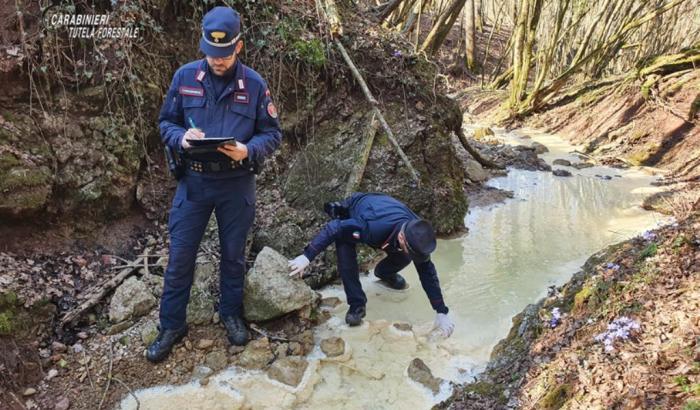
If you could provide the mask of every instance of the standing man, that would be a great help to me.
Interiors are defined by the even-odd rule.
[[[313,259],[334,241],[336,246],[338,271],[342,281],[349,306],[345,319],[350,326],[358,326],[366,313],[366,305],[367,299],[360,283],[356,249],[356,243],[364,243],[376,249],[383,249],[388,255],[374,268],[374,274],[390,287],[398,290],[407,288],[406,280],[398,273],[412,261],[416,268],[423,288],[436,314],[435,326],[444,336],[449,337],[454,329],[454,325],[448,314],[448,309],[443,300],[436,269],[429,256],[436,248],[435,232],[429,222],[421,219],[404,204],[388,195],[377,193],[356,193],[342,202],[327,203],[323,209],[333,218],[312,240],[305,248],[303,254],[289,262],[291,270],[290,276],[301,274]]]
[[[245,265],[244,257],[246,238],[255,216],[255,168],[280,145],[281,136],[277,112],[265,82],[258,73],[243,64],[238,58],[243,46],[239,13],[228,7],[215,7],[203,17],[200,49],[207,58],[185,64],[176,71],[159,116],[159,123],[162,139],[169,149],[179,152],[182,158],[183,176],[179,179],[169,218],[170,248],[160,308],[160,331],[156,340],[147,348],[147,359],[153,362],[162,361],[187,332],[186,310],[193,279],[197,250],[213,210],[216,216],[221,250],[219,315],[227,330],[230,343],[245,346],[249,334],[242,318],[242,307]],[[233,137],[236,142],[205,153],[189,151],[191,140],[210,138]]]

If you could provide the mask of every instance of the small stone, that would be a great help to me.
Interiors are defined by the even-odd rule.
[[[288,345],[285,343],[280,343],[275,349],[275,354],[278,359],[283,358],[287,356]]]
[[[266,338],[262,338],[250,342],[245,348],[245,349],[238,357],[240,366],[249,369],[262,369],[275,358],[270,348],[269,340]]]
[[[72,349],[75,354],[80,353],[84,351],[84,349],[82,345],[78,343],[77,343],[72,346]]]
[[[342,303],[342,301],[337,297],[326,297],[328,298],[323,298],[320,303],[321,307],[323,307],[334,308]]]
[[[300,383],[308,366],[308,362],[305,358],[297,356],[290,356],[278,360],[273,363],[267,373],[268,377],[281,382],[290,386],[295,387]]]
[[[571,162],[569,160],[563,159],[556,159],[553,161],[553,165],[567,166],[571,166]]]
[[[23,393],[23,396],[30,396],[36,394],[36,389],[30,387],[30,388],[25,389]]]
[[[133,317],[142,316],[149,312],[157,303],[156,299],[151,293],[147,285],[133,276],[123,282],[115,291],[109,306],[109,316],[111,321],[115,323],[121,322],[129,319]]]
[[[196,367],[195,367],[192,373],[192,377],[194,380],[201,379],[202,379],[212,374],[213,372],[211,368],[204,366],[198,366]]]
[[[393,326],[397,329],[401,331],[405,331],[407,332],[412,330],[412,325],[409,323],[404,322],[400,322],[398,323],[394,323]]]
[[[204,350],[211,348],[214,344],[214,341],[210,339],[200,339],[197,344],[197,349]]]
[[[560,177],[568,177],[572,176],[571,172],[568,171],[563,169],[556,169],[552,171],[553,175]]]
[[[88,338],[88,334],[86,332],[82,331],[78,333],[77,332],[77,337],[84,340]]]
[[[68,398],[64,396],[61,396],[56,402],[55,407],[54,405],[54,410],[68,410],[70,407],[70,402]]]
[[[128,321],[121,322],[113,325],[107,330],[107,334],[109,335],[113,335],[119,333],[120,333],[129,328],[132,326],[132,322],[127,320]]]
[[[216,350],[207,354],[205,361],[205,365],[215,371],[218,371],[223,369],[227,366],[228,362],[228,358],[225,352],[220,350]]]
[[[52,350],[54,353],[58,353],[65,352],[67,349],[66,345],[62,343],[55,341],[53,341],[51,346]]]
[[[228,350],[229,354],[234,355],[240,354],[240,353],[244,351],[245,347],[246,346],[243,346],[231,345]]]
[[[301,355],[303,354],[303,350],[301,344],[298,342],[290,342],[289,345],[289,350],[291,355]]]
[[[192,350],[193,346],[191,341],[189,340],[185,340],[185,348],[188,350]]]
[[[142,342],[146,346],[150,345],[156,339],[158,335],[158,328],[156,322],[152,320],[146,323],[142,328],[140,334]]]
[[[577,163],[573,163],[571,166],[577,169],[581,169],[593,167],[594,165],[593,163],[587,162],[579,162]]]
[[[215,312],[212,318],[212,322],[215,324],[218,324],[220,321],[220,317],[218,312]]]
[[[323,352],[328,357],[334,357],[342,355],[345,351],[345,343],[343,339],[338,337],[330,337],[322,340],[320,345]]]
[[[58,374],[58,370],[54,369],[50,369],[46,377],[46,380],[50,380],[57,376]]]
[[[408,370],[408,376],[413,380],[423,385],[432,391],[433,394],[438,394],[440,390],[440,384],[442,383],[442,379],[434,377],[431,371],[425,363],[420,358],[414,358],[410,364]]]

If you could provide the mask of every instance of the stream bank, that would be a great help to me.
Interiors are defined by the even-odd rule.
[[[252,372],[235,367],[214,376],[203,385],[195,379],[183,385],[167,385],[134,392],[150,408],[169,408],[183,401],[227,408],[251,407],[300,408],[399,408],[409,403],[420,408],[426,408],[450,394],[451,382],[465,382],[482,369],[494,344],[507,333],[511,317],[530,301],[546,293],[546,289],[566,282],[574,269],[593,251],[622,237],[630,237],[658,221],[657,216],[644,211],[638,206],[653,178],[633,170],[621,171],[604,167],[573,168],[573,177],[560,177],[549,171],[536,171],[537,167],[551,167],[552,159],[579,158],[569,154],[571,147],[557,139],[531,132],[505,133],[497,129],[497,137],[513,144],[501,148],[503,158],[510,158],[523,169],[512,168],[508,174],[489,181],[489,185],[502,192],[511,191],[514,199],[473,210],[465,219],[469,235],[440,241],[434,260],[439,271],[444,294],[457,325],[456,333],[448,340],[432,339],[429,332],[433,315],[410,267],[403,272],[412,287],[402,292],[390,291],[377,284],[372,274],[362,275],[363,286],[369,296],[367,317],[362,327],[350,328],[342,322],[346,306],[341,286],[324,287],[319,315],[329,318],[314,328],[314,346],[303,367],[295,366],[300,376],[283,386],[275,380],[277,359],[267,370]],[[538,141],[545,141],[552,149],[539,157],[532,146]],[[126,395],[121,408],[135,408],[135,400]],[[532,161],[516,161],[522,155]],[[328,348],[336,344],[343,349]],[[566,221],[563,227],[556,221]]]
[[[619,243],[593,254],[567,284],[550,288],[550,293],[515,316],[509,334],[493,350],[485,370],[473,382],[457,387],[452,397],[436,407],[457,409],[662,408],[697,409],[700,405],[700,345],[696,336],[700,333],[700,310],[697,302],[700,283],[700,191],[698,181],[697,151],[700,140],[697,127],[698,69],[659,79],[650,89],[637,79],[601,82],[587,87],[571,87],[578,92],[564,93],[545,111],[517,121],[517,126],[527,125],[558,133],[568,140],[581,145],[580,153],[584,161],[625,169],[640,165],[654,165],[661,178],[656,184],[662,190],[647,197],[643,206],[675,217],[678,222]],[[499,104],[504,98],[503,92],[471,89],[459,97],[470,121],[487,123],[499,115]],[[490,133],[487,128],[475,128],[471,134],[477,146]],[[621,330],[620,321],[628,319],[634,324]],[[606,350],[605,340],[610,340],[612,350]],[[609,335],[620,330],[620,339]]]

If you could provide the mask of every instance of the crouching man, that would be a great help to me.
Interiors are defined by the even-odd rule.
[[[344,288],[349,306],[345,319],[349,326],[358,326],[366,314],[367,299],[360,282],[356,248],[356,243],[364,243],[374,248],[383,250],[388,255],[375,267],[374,274],[391,288],[401,290],[407,287],[406,280],[398,273],[413,260],[423,288],[433,308],[436,312],[435,326],[445,337],[449,337],[454,329],[454,325],[448,314],[449,310],[443,299],[435,266],[429,257],[436,247],[436,240],[434,231],[430,223],[420,218],[404,204],[390,196],[379,193],[356,193],[343,201],[326,204],[325,210],[332,218],[305,248],[303,253],[290,262],[291,275],[301,275],[311,261],[329,245],[335,241],[338,269]]]

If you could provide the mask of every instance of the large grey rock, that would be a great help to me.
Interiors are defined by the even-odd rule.
[[[244,311],[245,319],[251,321],[262,321],[272,319],[301,308],[312,303],[314,296],[313,290],[300,279],[289,277],[288,259],[271,248],[265,247],[257,256],[253,267],[246,276],[244,291]]]
[[[307,368],[308,364],[307,360],[305,358],[297,356],[288,356],[274,362],[268,370],[267,374],[271,378],[286,384],[295,388],[300,383]]]
[[[414,358],[410,364],[408,370],[408,376],[413,380],[423,385],[432,391],[433,395],[439,393],[440,385],[443,380],[433,376],[431,371],[425,363],[420,358]]]
[[[538,142],[532,142],[531,147],[535,149],[536,154],[542,154],[548,152],[549,150],[545,145]]]
[[[217,277],[217,270],[214,264],[205,260],[199,260],[195,269],[194,280],[190,295],[190,299],[187,308],[187,323],[200,325],[209,323],[213,316],[215,303],[216,299],[211,290],[212,286],[216,281]]]
[[[115,323],[124,321],[133,317],[141,316],[149,312],[156,304],[156,299],[152,294],[147,285],[132,276],[123,282],[116,290],[110,303],[109,312],[110,320]]]
[[[483,182],[487,180],[489,176],[480,163],[472,159],[467,159],[465,165],[465,171],[468,179],[474,182],[479,183]]]
[[[268,363],[274,359],[274,355],[271,350],[268,338],[262,338],[250,342],[242,353],[238,356],[238,364],[242,367],[250,369],[261,369],[267,366]]]

